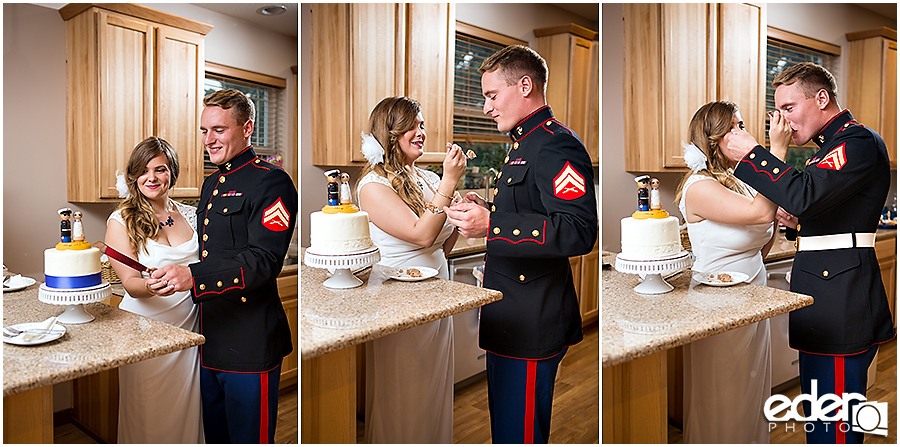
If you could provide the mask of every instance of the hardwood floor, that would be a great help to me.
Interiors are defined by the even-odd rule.
[[[584,329],[584,340],[571,348],[563,359],[555,386],[551,424],[550,443],[573,444],[599,444],[599,359],[598,324],[592,324]],[[454,443],[475,444],[487,444],[491,442],[487,398],[487,379],[483,379],[457,392],[454,401]]]
[[[278,411],[275,438],[275,444],[298,444],[298,412],[297,407],[298,393],[296,384],[283,389],[279,396]],[[54,428],[54,444],[96,444],[97,442],[72,424],[68,423]]]
[[[868,444],[897,444],[897,428],[895,424],[897,417],[897,370],[896,339],[883,345],[879,349],[877,361],[875,383],[868,389],[866,397],[868,401],[888,403],[888,436],[865,435],[864,442]],[[805,434],[800,423],[796,423],[796,429],[788,428],[785,422],[780,422],[770,432],[770,444],[805,444]],[[683,443],[681,430],[669,424],[668,431],[669,444],[678,444]],[[800,394],[800,383],[780,393],[792,400]]]

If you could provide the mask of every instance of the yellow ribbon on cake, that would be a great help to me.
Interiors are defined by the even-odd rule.
[[[636,211],[631,215],[635,219],[660,219],[669,217],[669,213],[664,210],[653,210],[649,211]]]
[[[56,246],[56,250],[83,250],[91,248],[93,246],[89,242],[83,241],[74,241],[72,242],[59,242]]]
[[[360,211],[356,205],[352,204],[348,204],[344,205],[327,205],[322,208],[322,212],[327,214],[348,213],[355,213]]]

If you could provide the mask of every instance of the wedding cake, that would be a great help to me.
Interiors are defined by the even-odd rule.
[[[44,264],[45,282],[48,287],[58,289],[77,289],[98,286],[102,281],[101,273],[100,250],[87,244],[89,248],[81,249],[65,249],[51,248],[44,251]]]
[[[60,241],[55,247],[44,250],[44,262],[45,284],[49,288],[67,290],[89,288],[98,286],[102,283],[101,270],[100,251],[89,243],[84,241],[84,233],[81,221],[81,213],[76,211],[74,215],[68,207],[58,210],[61,220],[60,226],[61,234]],[[71,222],[73,215],[75,220]]]
[[[640,219],[632,217],[626,217],[621,220],[621,257],[630,260],[653,260],[662,259],[676,255],[683,251],[680,238],[678,219],[672,216],[664,218],[650,218]]]
[[[349,177],[346,173],[342,174],[337,170],[332,170],[324,173],[328,180],[327,199],[327,205],[320,210],[310,214],[310,244],[309,251],[319,255],[337,255],[357,253],[370,249],[373,245],[370,235],[368,213],[360,210],[352,201],[349,184]]]
[[[651,196],[654,202],[658,202],[658,195],[646,189],[649,176],[641,176],[634,179],[638,184],[638,210],[633,213],[631,217],[621,218],[621,257],[628,260],[639,261],[649,261],[669,258],[679,254],[683,251],[679,230],[679,220],[658,207],[658,203],[651,203]],[[658,181],[653,179],[654,189],[658,189]]]
[[[368,213],[361,211],[349,213],[342,212],[328,213],[321,211],[317,211],[310,214],[310,245],[309,250],[314,253],[323,255],[336,254],[345,254],[359,252],[371,248],[373,244],[370,237]]]

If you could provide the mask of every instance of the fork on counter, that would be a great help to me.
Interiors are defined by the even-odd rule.
[[[34,335],[43,335],[60,334],[64,332],[60,330],[50,329],[31,328],[23,331],[12,327],[3,327],[3,337],[9,338],[13,338],[18,336],[24,333]]]

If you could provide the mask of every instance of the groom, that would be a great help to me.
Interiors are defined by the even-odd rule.
[[[554,117],[544,98],[548,72],[544,59],[531,48],[516,45],[504,48],[485,60],[480,69],[485,103],[483,112],[494,119],[500,132],[509,132],[511,147],[494,190],[494,203],[488,203],[473,193],[467,195],[464,202],[445,209],[449,220],[466,237],[488,237],[483,287],[503,291],[503,300],[481,307],[479,344],[487,353],[487,372],[492,441],[496,443],[548,443],[554,383],[558,366],[569,347],[583,340],[579,308],[568,257],[589,253],[597,240],[598,220],[591,161],[580,139]]]
[[[282,359],[293,350],[290,328],[278,294],[276,278],[281,270],[296,220],[297,192],[289,176],[280,168],[258,158],[250,144],[256,111],[251,100],[238,90],[225,89],[205,97],[201,120],[203,143],[218,170],[204,181],[198,206],[197,233],[200,238],[200,262],[184,266],[166,266],[155,271],[151,277],[167,281],[179,291],[191,290],[194,302],[200,304],[200,328],[207,341],[200,348],[204,431],[207,443],[273,443],[277,414],[278,393]]]
[[[809,394],[815,381],[820,394],[858,393],[865,396],[867,370],[880,344],[893,339],[895,332],[874,249],[875,230],[890,187],[890,165],[884,141],[878,134],[855,120],[848,110],[842,110],[837,101],[835,79],[824,67],[806,62],[789,68],[773,80],[775,106],[792,127],[794,144],[801,146],[812,139],[820,149],[801,172],[780,161],[759,145],[748,132],[734,130],[724,154],[737,165],[734,174],[800,220],[795,223],[799,236],[792,272],[791,291],[811,295],[815,301],[813,305],[791,312],[789,322],[789,346],[798,350],[802,393]],[[837,430],[838,424],[813,421],[814,429],[807,432],[807,443],[863,443],[863,433]],[[810,401],[803,401],[805,414],[810,415]]]

